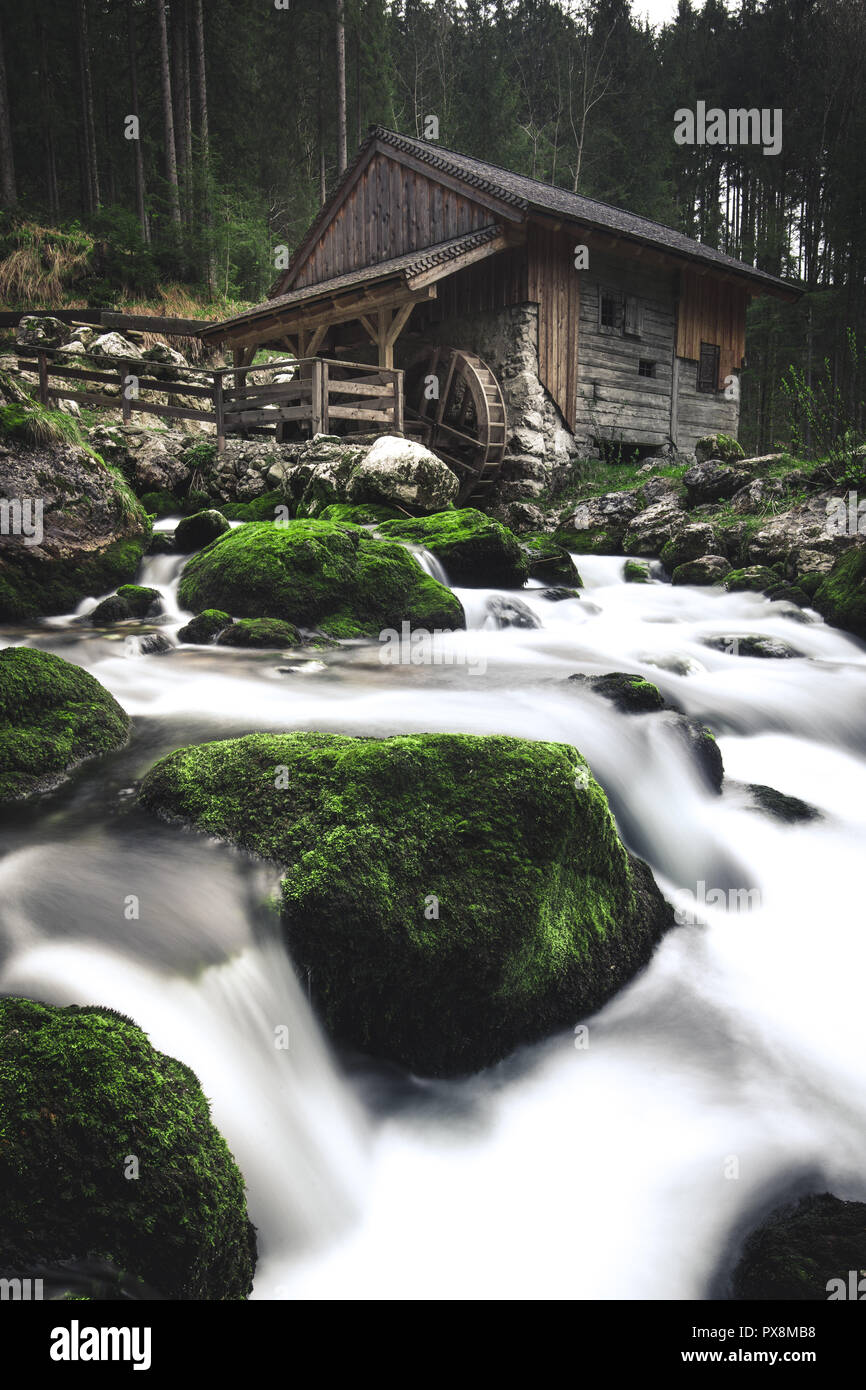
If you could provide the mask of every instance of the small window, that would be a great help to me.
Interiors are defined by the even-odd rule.
[[[654,378],[656,374],[656,362],[651,360],[641,359],[639,362],[639,375],[643,377]]]
[[[640,338],[642,330],[642,306],[640,300],[633,296],[626,296],[624,303],[623,334]]]
[[[600,326],[608,328],[615,328],[617,319],[617,300],[613,295],[602,293],[600,299],[600,307],[599,316]]]
[[[698,392],[715,393],[718,388],[718,383],[720,360],[720,346],[702,342],[701,346],[697,372],[697,388]]]

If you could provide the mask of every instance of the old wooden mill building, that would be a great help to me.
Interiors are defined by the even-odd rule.
[[[523,411],[531,429],[554,423],[582,442],[690,449],[699,437],[714,430],[737,435],[738,393],[724,388],[744,365],[746,307],[752,295],[797,299],[794,287],[655,222],[424,141],[375,126],[262,305],[201,331],[203,338],[233,350],[236,367],[247,367],[258,347],[284,348],[303,361],[313,427],[333,431],[387,425],[424,439],[465,477],[464,496],[491,483]],[[305,408],[283,403],[286,428]]]

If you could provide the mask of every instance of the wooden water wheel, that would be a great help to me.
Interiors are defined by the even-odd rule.
[[[431,449],[453,468],[461,480],[457,505],[484,501],[499,473],[506,445],[507,421],[505,405],[500,387],[492,371],[476,354],[448,347],[437,347],[414,362],[406,372],[405,389],[407,432],[420,435]]]

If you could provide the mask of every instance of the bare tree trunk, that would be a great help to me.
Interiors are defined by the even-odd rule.
[[[342,175],[347,166],[346,70],[345,45],[345,0],[336,0],[336,60],[337,82],[337,151],[338,175]]]
[[[96,213],[100,204],[100,193],[97,160],[94,113],[87,16],[87,0],[78,0],[79,61],[84,135],[85,179],[87,194],[87,210],[91,215]]]
[[[176,149],[172,103],[172,93],[165,5],[165,0],[156,0],[156,14],[158,29],[165,146],[165,159],[166,177],[169,189],[169,197],[171,216],[175,226],[180,229],[181,219]]]
[[[322,32],[320,23],[318,35],[318,143],[319,165],[319,185],[320,205],[324,205],[326,198],[326,166],[324,144],[323,82],[323,55]]]
[[[11,127],[2,36],[0,33],[0,197],[5,208],[13,208],[17,206],[17,195]]]
[[[143,238],[147,245],[150,241],[150,231],[146,208],[144,167],[140,129],[139,136],[134,142],[136,210]],[[139,118],[139,107],[137,69],[137,49],[134,13],[132,5],[127,4],[127,31],[132,109],[132,114]]]
[[[197,116],[201,170],[202,198],[202,215],[206,233],[207,246],[204,269],[208,290],[213,293],[215,286],[215,269],[211,244],[212,216],[210,201],[210,181],[209,136],[204,33],[203,0],[195,0],[193,20],[194,28],[195,62],[197,89]]]

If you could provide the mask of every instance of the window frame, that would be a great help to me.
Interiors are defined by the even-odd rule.
[[[719,381],[721,346],[701,341],[696,373],[696,390],[703,394],[717,394],[719,389]],[[705,363],[712,360],[712,370],[711,374],[705,370]]]

